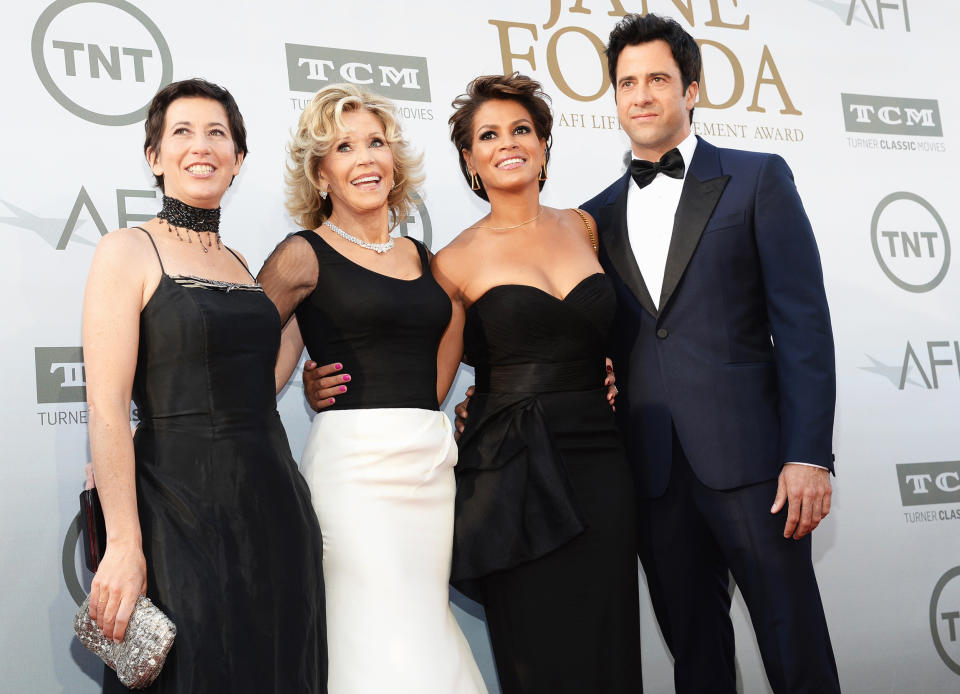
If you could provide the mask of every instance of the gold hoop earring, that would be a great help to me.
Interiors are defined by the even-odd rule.
[[[538,177],[538,181],[541,182],[548,180],[548,176],[546,170],[546,166],[545,161],[541,166],[540,174]]]
[[[471,190],[476,191],[481,190],[481,185],[480,181],[476,172],[475,171],[472,175],[471,182]]]

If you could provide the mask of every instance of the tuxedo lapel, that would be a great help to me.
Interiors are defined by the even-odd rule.
[[[684,182],[676,214],[665,267],[659,310],[664,310],[680,281],[698,244],[704,230],[729,180],[730,175],[722,175],[717,149],[700,138]]]
[[[602,209],[603,217],[597,220],[599,227],[602,231],[601,237],[606,249],[610,263],[620,278],[633,294],[643,308],[653,316],[657,316],[657,311],[644,280],[629,242],[626,214],[628,186],[631,180],[628,173],[624,178],[621,190],[615,201]]]

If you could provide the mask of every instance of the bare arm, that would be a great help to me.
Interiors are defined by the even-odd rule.
[[[443,402],[452,384],[463,355],[463,332],[466,314],[463,296],[455,279],[456,265],[450,257],[450,253],[441,250],[433,259],[431,266],[434,277],[450,298],[452,305],[452,313],[450,321],[441,339],[437,356],[437,392],[438,402]]]
[[[304,345],[295,314],[281,330],[281,343],[277,358],[275,369],[276,393],[279,394],[289,380],[304,350]]]
[[[89,414],[89,435],[96,480],[106,523],[107,548],[91,587],[90,613],[108,638],[121,639],[138,596],[146,591],[146,568],[137,509],[134,469],[134,453],[130,430],[129,410],[139,342],[139,316],[143,305],[148,263],[155,260],[144,254],[145,239],[138,239],[133,235],[140,232],[119,231],[108,235],[101,240],[93,259],[85,290],[82,327]]]

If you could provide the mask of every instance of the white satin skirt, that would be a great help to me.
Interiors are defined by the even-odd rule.
[[[448,605],[448,585],[452,547],[457,450],[450,422],[443,412],[410,408],[337,410],[317,414],[305,447],[301,470],[308,483],[323,536],[323,562],[329,666],[328,694],[486,694],[486,689],[469,646]]]

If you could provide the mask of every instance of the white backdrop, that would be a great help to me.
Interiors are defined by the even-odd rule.
[[[555,101],[554,157],[544,195],[546,204],[575,207],[622,172],[627,140],[619,128],[599,49],[621,11],[670,13],[703,42],[705,67],[695,129],[717,145],[778,152],[791,164],[820,244],[836,339],[839,380],[834,513],[815,534],[815,559],[844,689],[848,692],[960,693],[960,442],[955,428],[960,404],[960,278],[951,263],[951,237],[958,221],[957,195],[946,164],[956,141],[958,98],[949,42],[960,19],[958,3],[915,0],[556,0],[455,2],[185,2],[44,0],[6,6],[0,28],[5,93],[0,178],[0,291],[3,297],[0,410],[4,499],[0,513],[0,679],[9,692],[94,692],[100,670],[72,637],[71,618],[90,577],[81,569],[76,548],[77,499],[88,454],[79,313],[87,267],[100,234],[153,216],[159,199],[142,156],[142,112],[155,89],[172,79],[202,76],[230,88],[246,117],[251,152],[224,203],[223,236],[256,266],[293,226],[282,206],[282,176],[287,136],[310,92],[330,81],[362,81],[396,99],[409,137],[426,155],[425,203],[404,229],[438,249],[486,210],[460,177],[446,125],[450,102],[474,75],[517,69],[540,79]],[[649,692],[672,692],[671,666],[643,590],[644,679]],[[734,605],[742,691],[769,692],[742,600]],[[477,608],[458,598],[458,613],[490,685],[497,690],[485,630]],[[296,456],[310,426],[300,387],[290,386],[279,404]],[[455,387],[456,400],[473,376],[462,372]]]

